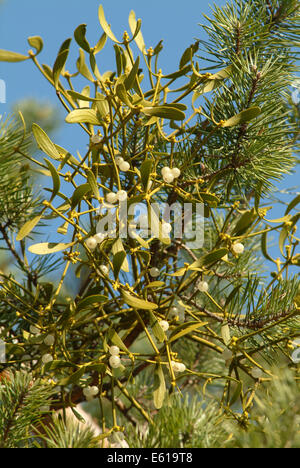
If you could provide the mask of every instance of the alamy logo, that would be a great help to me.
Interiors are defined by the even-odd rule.
[[[5,343],[4,341],[0,339],[0,363],[6,363],[6,354]]]
[[[6,84],[4,80],[0,79],[0,104],[5,104],[6,102]]]
[[[100,219],[97,225],[97,234],[101,234],[110,238],[128,238],[126,237],[136,238],[151,239],[158,238],[167,240],[171,238],[180,239],[184,237],[186,246],[191,249],[202,248],[204,239],[204,208],[203,204],[196,204],[195,208],[191,203],[175,203],[171,205],[164,203],[154,203],[147,205],[143,203],[127,203],[127,200],[119,202],[118,207],[105,202],[97,208]]]

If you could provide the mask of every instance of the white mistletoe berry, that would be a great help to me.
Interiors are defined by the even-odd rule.
[[[111,192],[106,195],[106,199],[108,203],[113,203],[111,204],[115,203],[118,199],[118,197],[116,193]]]
[[[53,361],[53,359],[52,355],[48,354],[46,354],[42,356],[42,362],[45,364],[49,363]]]
[[[255,379],[258,379],[262,377],[263,375],[263,374],[262,370],[257,367],[256,367],[252,369],[251,374]]]
[[[109,271],[107,266],[106,265],[102,265],[99,267],[102,274],[104,275],[108,275],[108,273]]]
[[[171,365],[174,372],[185,372],[183,371],[187,368],[186,367],[183,363],[181,363],[175,361],[171,361]]]
[[[173,172],[166,172],[164,176],[163,177],[164,182],[167,183],[172,183],[174,181],[174,177],[172,173]]]
[[[125,172],[129,171],[130,167],[130,164],[128,162],[124,161],[119,165],[120,170],[124,172]]]
[[[98,394],[99,390],[97,386],[92,386],[87,388],[89,388],[89,391],[90,395],[94,396]]]
[[[55,342],[55,337],[52,335],[48,335],[44,340],[44,344],[48,346],[53,346],[53,345]]]
[[[163,167],[161,171],[161,173],[163,177],[167,174],[170,174],[171,172],[171,171],[170,167]]]
[[[170,315],[171,317],[175,317],[178,316],[179,312],[179,311],[178,307],[174,306],[172,306],[170,310]]]
[[[234,243],[232,247],[234,253],[238,255],[243,253],[244,251],[244,245],[241,243]]]
[[[175,167],[175,168],[172,169],[171,172],[174,177],[174,178],[178,178],[179,177],[181,173],[180,169]]]
[[[164,332],[168,331],[169,327],[169,323],[165,320],[161,320],[160,322],[159,320],[159,325],[160,325]]]
[[[121,190],[117,192],[117,196],[118,200],[122,202],[126,200],[127,198],[127,192],[125,190]]]
[[[230,360],[231,358],[232,360],[233,354],[229,349],[225,349],[222,354],[222,358],[226,361]]]
[[[94,144],[99,144],[101,141],[101,136],[97,135],[93,135],[91,138],[91,142]]]
[[[119,368],[121,364],[121,360],[119,356],[113,355],[109,358],[109,363],[112,369],[113,368]]]
[[[178,364],[177,368],[178,366],[178,372],[183,372],[187,369],[186,368],[185,364],[181,363],[176,363]]]
[[[198,284],[198,288],[200,292],[208,292],[209,288],[209,286],[207,282],[206,281],[202,281]]]
[[[158,268],[154,267],[152,267],[149,272],[152,277],[154,277],[154,278],[159,276],[160,274],[160,270]]]
[[[106,236],[104,235],[106,234],[100,233],[96,233],[94,237],[96,240],[97,244],[98,244],[102,243]]]
[[[120,350],[118,346],[111,346],[109,349],[109,353],[113,356],[118,356],[120,352]]]
[[[165,234],[169,234],[172,230],[172,225],[170,223],[164,222],[163,221],[162,228],[162,233]]]
[[[124,161],[123,157],[119,156],[116,156],[115,161],[118,166],[120,166],[120,163],[121,165]]]
[[[89,238],[85,241],[85,245],[91,250],[94,250],[96,248],[97,244],[97,239],[96,241],[95,237],[91,237]]]
[[[31,325],[30,328],[30,332],[31,334],[36,335],[40,334],[40,330],[38,328],[33,325]]]

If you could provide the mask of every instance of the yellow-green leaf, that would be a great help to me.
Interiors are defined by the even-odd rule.
[[[87,193],[91,191],[91,189],[90,184],[86,183],[81,185],[76,188],[71,198],[71,205],[72,209],[80,202]]]
[[[174,107],[169,106],[165,106],[161,105],[163,106],[149,107],[143,107],[142,112],[146,115],[151,117],[155,117],[164,118],[172,120],[184,120],[185,118],[185,113],[180,110]]]
[[[90,186],[96,199],[99,199],[99,192],[97,182],[94,174],[89,168],[87,171],[86,169],[87,175],[87,179]]]
[[[118,334],[114,329],[109,329],[108,332],[108,337],[109,339],[112,343],[113,344],[117,346],[125,352],[129,354],[130,354],[130,352]]]
[[[292,209],[294,209],[300,202],[300,195],[297,195],[296,198],[293,199],[289,204],[286,210],[285,214],[288,215]]]
[[[55,145],[50,139],[48,136],[41,127],[34,123],[32,126],[32,130],[36,141],[39,148],[45,153],[52,158],[56,160],[60,160],[61,158],[60,154]]]
[[[214,251],[201,257],[190,265],[187,269],[191,270],[203,267],[203,266],[207,266],[220,260],[227,254],[228,254],[228,249],[224,248],[222,248]]]
[[[229,407],[231,407],[238,399],[242,392],[243,386],[242,382],[238,382],[236,386],[236,388],[232,397],[229,403]]]
[[[99,6],[98,15],[100,24],[102,28],[106,34],[112,41],[120,44],[122,42],[119,42],[111,30],[110,25],[107,23],[102,5]]]
[[[150,325],[154,334],[154,335],[158,340],[159,342],[163,342],[166,338],[166,336],[156,317],[152,311],[149,312],[150,318]]]
[[[230,342],[231,340],[230,329],[228,324],[226,323],[224,323],[221,328],[221,335],[225,345],[227,346]]]
[[[94,125],[100,125],[100,124],[96,111],[93,109],[85,108],[81,108],[83,109],[76,109],[70,112],[66,118],[67,119],[65,119],[67,123],[88,123]]]
[[[127,92],[125,87],[123,83],[117,83],[115,89],[116,94],[122,102],[126,104],[129,107],[133,107],[130,96]]]
[[[147,159],[145,160],[144,160],[140,167],[141,179],[144,189],[147,190],[148,184],[150,177],[153,164],[153,162],[151,159]]]
[[[121,292],[124,300],[127,304],[134,308],[144,310],[155,310],[159,307],[155,304],[151,302],[146,301],[130,294],[126,291],[122,290]]]
[[[115,279],[117,280],[122,266],[124,261],[126,257],[126,252],[124,251],[118,251],[113,257],[113,267]]]
[[[140,60],[140,57],[138,57],[133,66],[128,76],[127,77],[124,81],[124,83],[126,90],[130,90],[132,88],[136,78],[138,72]]]
[[[0,61],[7,62],[20,62],[29,59],[29,56],[27,56],[14,52],[0,49]]]
[[[276,263],[274,259],[268,254],[267,249],[267,232],[266,232],[262,234],[261,241],[261,250],[265,258],[272,262]]]
[[[232,127],[238,125],[240,125],[246,123],[255,118],[259,115],[261,114],[261,109],[257,106],[255,106],[250,108],[243,111],[227,120],[223,123],[222,122],[222,127],[226,128],[227,127]]]
[[[230,65],[224,69],[221,70],[209,77],[211,78],[208,79],[213,80],[223,80],[227,78],[231,75],[232,71],[232,65]]]
[[[100,304],[107,301],[107,297],[103,295],[93,295],[83,299],[78,303],[77,307],[77,311],[85,309],[90,308],[91,304],[94,308],[95,304]]]
[[[163,370],[161,364],[157,364],[156,367],[154,375],[154,390],[153,397],[154,405],[156,409],[160,409],[163,405],[164,397],[165,399],[166,387],[165,380]]]
[[[17,241],[20,241],[26,237],[35,227],[38,224],[42,217],[43,216],[39,215],[30,220],[26,222],[20,230],[16,238]]]
[[[239,219],[236,224],[232,232],[233,237],[234,236],[239,236],[245,233],[247,230],[254,222],[257,218],[257,214],[254,208],[253,209],[245,211]]]
[[[104,96],[100,98],[93,98],[89,96],[70,90],[69,89],[68,93],[73,99],[83,101],[96,102],[101,100],[101,101],[105,99],[105,97]]]
[[[181,325],[177,327],[176,328],[171,334],[169,339],[169,343],[170,343],[182,337],[199,328],[204,326],[208,323],[207,322],[203,322],[191,321],[193,322],[188,322]]]
[[[93,83],[95,81],[93,76],[90,71],[86,63],[85,58],[85,54],[83,50],[81,49],[79,49],[79,57],[76,63],[77,69],[80,74]]]
[[[28,249],[31,253],[39,255],[46,255],[54,253],[65,250],[74,245],[76,243],[74,242],[70,243],[40,243],[32,245]]]
[[[138,28],[138,21],[137,23],[135,12],[132,10],[129,15],[129,25],[135,41],[138,47],[142,53],[146,53],[146,48],[144,40],[141,32],[139,31],[137,35],[136,32]]]
[[[87,52],[90,53],[90,46],[85,36],[86,36],[86,24],[82,24],[78,26],[74,32],[74,36],[76,41],[79,46]]]
[[[39,36],[33,36],[28,38],[28,42],[30,46],[36,49],[36,55],[40,53],[42,51],[43,47],[43,41],[41,37]]]
[[[118,238],[114,243],[112,246],[112,253],[114,256],[120,252],[124,252],[125,254],[124,259],[122,263],[121,269],[126,272],[128,273],[129,271],[129,266],[126,254],[121,238]]]
[[[100,38],[98,42],[95,47],[94,46],[93,52],[95,55],[101,51],[104,47],[106,43],[107,39],[107,36],[105,32],[104,32]]]
[[[145,289],[150,288],[148,289],[153,289],[160,288],[165,286],[165,282],[161,281],[154,281],[152,282],[151,282],[145,286]]]
[[[55,61],[53,68],[53,79],[55,87],[58,88],[59,80],[61,73],[63,70],[68,57],[70,45],[72,40],[71,38],[67,38],[69,39],[65,40],[60,48],[59,52]]]
[[[74,373],[67,377],[60,380],[58,383],[59,386],[66,386],[68,385],[77,383],[86,371],[85,367],[83,366]]]
[[[53,199],[59,191],[60,189],[60,178],[58,173],[56,169],[51,162],[44,158],[45,161],[48,166],[50,172],[52,177],[53,184],[53,188],[52,195],[50,201],[54,200]]]

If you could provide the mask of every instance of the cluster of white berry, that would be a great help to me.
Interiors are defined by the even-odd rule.
[[[101,233],[96,233],[95,235],[90,237],[85,241],[85,245],[91,250],[96,250],[94,249],[98,246],[97,245],[102,243],[106,236],[105,234]]]
[[[174,168],[164,167],[161,171],[163,178],[164,182],[168,183],[172,183],[174,180],[180,176],[181,172],[179,168]]]
[[[124,161],[123,157],[119,156],[116,156],[115,161],[121,171],[126,172],[130,170],[130,164],[126,161]]]
[[[171,365],[174,372],[176,372],[180,373],[185,371],[186,369],[186,368],[185,364],[179,362],[173,361],[171,361]]]
[[[89,386],[83,389],[83,393],[87,401],[89,401],[93,400],[94,397],[98,394],[99,390],[97,386]]]
[[[111,368],[119,368],[121,365],[121,360],[119,355],[120,349],[119,350],[118,346],[111,346],[109,349],[110,356],[109,361]]]
[[[128,196],[126,191],[124,190],[119,190],[117,193],[111,192],[106,195],[106,199],[108,203],[112,204],[117,202],[118,201],[122,202],[126,200]]]

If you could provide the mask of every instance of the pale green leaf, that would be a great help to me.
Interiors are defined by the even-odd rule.
[[[99,118],[98,120],[97,112],[93,109],[85,108],[81,108],[83,109],[76,109],[70,112],[66,118],[67,119],[65,119],[67,123],[88,123],[94,125],[100,125]]]
[[[17,241],[20,241],[30,234],[30,233],[35,227],[38,224],[42,217],[43,216],[39,215],[30,220],[26,222],[20,230],[16,238]]]
[[[36,141],[39,148],[45,153],[52,158],[56,160],[60,160],[61,156],[55,145],[44,131],[44,130],[34,123],[32,126],[32,130]]]

